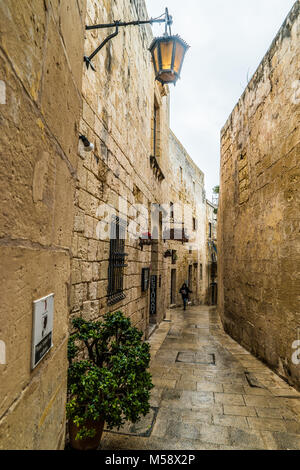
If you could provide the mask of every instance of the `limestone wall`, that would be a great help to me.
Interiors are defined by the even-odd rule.
[[[189,243],[182,243],[178,240],[169,242],[170,249],[176,250],[177,258],[176,263],[173,264],[170,258],[168,262],[168,285],[171,289],[171,271],[176,269],[176,304],[181,305],[182,301],[179,291],[183,283],[191,280],[191,289],[193,293],[189,296],[194,305],[204,303],[206,286],[207,243],[206,236],[206,201],[204,185],[204,174],[192,160],[183,146],[171,131],[169,144],[170,154],[170,172],[168,178],[170,182],[169,194],[170,200],[174,205],[176,204],[184,210],[186,207],[186,214],[184,222],[186,230],[190,238]],[[176,210],[173,218],[176,218]]]
[[[300,25],[300,3],[297,1],[223,129],[221,139],[221,195],[218,221],[219,271],[219,309],[225,329],[237,340],[295,386],[300,387],[300,368],[292,362],[293,342],[299,339],[300,326],[299,277],[300,255],[299,223],[300,139],[299,113]]]
[[[149,291],[142,293],[141,288],[142,268],[151,268],[151,274],[162,276],[160,285],[164,286],[163,244],[161,240],[155,246],[140,248],[139,243],[139,233],[134,233],[134,223],[139,213],[134,204],[141,204],[150,209],[152,203],[163,203],[168,191],[168,180],[160,181],[151,166],[150,157],[152,153],[151,140],[152,136],[154,101],[159,107],[159,137],[160,149],[158,161],[162,174],[166,174],[168,161],[169,100],[167,87],[163,87],[156,82],[150,53],[148,49],[152,39],[151,26],[147,26],[121,28],[118,36],[109,42],[93,60],[97,72],[85,69],[83,77],[83,114],[79,130],[95,144],[95,152],[88,154],[81,149],[78,167],[75,202],[76,208],[72,251],[73,255],[72,270],[72,291],[71,296],[72,316],[82,315],[86,318],[96,319],[110,310],[121,310],[132,319],[133,323],[146,333],[150,322],[149,313]],[[125,251],[128,255],[124,275],[124,300],[110,307],[107,303],[109,252],[110,239],[98,234],[97,228],[105,216],[101,208],[104,204],[118,211],[120,216],[127,219],[128,229]],[[107,23],[119,19],[126,21],[148,18],[145,2],[103,1],[87,0],[86,24]],[[89,55],[112,30],[86,31],[85,54]],[[165,295],[162,286],[157,291],[157,314],[153,322],[160,321],[165,313]]]
[[[0,316],[0,339],[6,350],[6,365],[0,364],[0,449],[55,449],[64,447],[66,384],[66,344],[68,332],[71,245],[73,225],[73,203],[76,179],[79,122],[82,104],[81,89],[83,42],[83,14],[86,3],[82,0],[44,0],[0,1],[0,121],[1,125],[0,142],[1,153],[0,178],[1,183],[0,248],[1,253],[0,284],[1,307]],[[31,372],[31,348],[33,301],[53,292],[55,296],[54,329],[54,347],[35,370]]]
[[[1,305],[0,320],[0,449],[63,449],[65,439],[65,415],[67,364],[66,350],[71,318],[80,315],[89,320],[97,319],[109,310],[122,310],[147,337],[150,325],[162,320],[170,303],[170,266],[163,253],[174,245],[159,234],[159,239],[142,250],[135,222],[145,219],[141,207],[146,207],[149,217],[154,204],[168,206],[177,194],[182,201],[192,200],[192,206],[200,232],[205,233],[205,201],[203,176],[187,154],[183,155],[184,183],[176,184],[178,168],[169,157],[169,89],[156,82],[148,48],[152,40],[151,26],[121,28],[119,35],[106,45],[93,60],[96,70],[87,69],[83,61],[84,54],[89,56],[111,30],[85,31],[85,25],[110,22],[120,18],[125,21],[148,18],[144,1],[76,0],[0,0],[0,147],[1,151],[0,180],[1,184],[0,247],[1,254],[0,285]],[[125,248],[127,266],[124,272],[124,300],[112,306],[107,304],[108,273],[110,240],[100,232],[107,215],[103,207],[118,210],[121,218],[127,219],[128,235]],[[31,354],[33,302],[51,293],[55,293],[53,347],[37,367],[31,372]],[[157,276],[157,313],[150,318],[150,291],[141,292],[142,268],[149,268],[151,275]],[[180,282],[186,279],[188,265],[193,263],[193,275],[197,275],[203,255],[201,249],[190,252],[181,245],[182,269]],[[154,105],[158,108],[157,133],[159,147],[153,160]],[[79,140],[79,134],[85,135],[95,146],[95,150],[88,154]],[[202,301],[202,286],[194,292],[195,301]],[[148,227],[154,233],[154,225]]]

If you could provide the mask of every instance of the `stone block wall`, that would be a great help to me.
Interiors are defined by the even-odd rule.
[[[173,133],[174,132],[170,131],[169,149],[170,153],[169,158],[170,162],[168,178],[170,184],[169,193],[170,201],[180,209],[181,208],[184,220],[185,229],[190,239],[188,243],[183,243],[178,240],[169,242],[170,250],[176,250],[177,258],[176,263],[172,264],[171,258],[168,258],[168,288],[171,288],[171,271],[176,269],[176,304],[181,306],[182,300],[179,290],[184,282],[188,282],[190,276],[192,293],[189,298],[195,305],[204,303],[205,299],[206,287],[207,242],[206,237],[206,201],[204,185],[204,174],[192,160],[183,146]],[[176,220],[177,216],[175,209],[174,217]],[[175,220],[175,227],[179,227]]]
[[[95,151],[89,154],[85,152],[81,144],[76,185],[72,272],[71,317],[82,315],[89,320],[101,317],[109,310],[122,310],[146,335],[149,322],[149,291],[142,294],[141,287],[142,268],[151,268],[151,273],[162,277],[162,287],[164,283],[163,247],[161,239],[155,246],[140,248],[139,241],[140,232],[130,236],[135,230],[134,224],[137,216],[142,217],[135,205],[140,203],[150,210],[151,204],[163,203],[168,191],[167,180],[159,181],[151,166],[151,138],[154,101],[158,104],[160,116],[160,154],[158,161],[162,173],[166,173],[168,162],[169,100],[168,89],[155,82],[154,71],[148,48],[152,40],[151,26],[120,28],[119,34],[105,46],[93,60],[97,72],[85,69],[83,76],[83,111],[79,131],[95,144]],[[127,218],[128,228],[125,251],[127,255],[124,276],[124,291],[126,298],[110,308],[107,304],[108,273],[110,240],[98,231],[106,212],[101,209],[104,205],[119,212],[120,217]],[[86,24],[108,23],[118,19],[125,21],[148,18],[145,2],[104,1],[88,0],[87,7]],[[86,31],[85,55],[90,55],[111,31],[107,30]],[[160,322],[165,313],[165,299],[163,290],[159,287],[155,322]]]
[[[0,364],[0,449],[55,449],[64,447],[66,386],[68,321],[69,304],[71,248],[73,227],[73,204],[76,180],[79,123],[82,105],[81,88],[85,1],[81,0],[44,0],[0,1],[0,81],[1,85],[0,118],[1,127],[0,140],[1,156],[0,175],[1,187],[0,202],[1,206],[0,225],[0,293],[1,297],[0,328],[0,340],[5,346],[6,364]],[[36,368],[31,372],[31,349],[33,301],[50,294],[55,293],[54,329],[53,348]]]
[[[121,28],[119,35],[106,45],[93,60],[97,72],[86,68],[82,58],[94,50],[110,31],[85,31],[85,24],[105,23],[120,19],[126,21],[148,18],[144,0],[86,0],[0,0],[0,149],[1,214],[0,219],[0,299],[0,449],[63,449],[65,442],[65,414],[67,367],[67,341],[71,327],[70,320],[79,314],[89,320],[96,320],[109,310],[122,310],[148,338],[150,323],[160,323],[170,303],[170,267],[163,254],[173,245],[161,237],[151,246],[140,247],[135,222],[146,218],[138,204],[145,206],[150,217],[152,204],[168,206],[177,194],[182,201],[193,200],[192,207],[199,227],[205,234],[205,218],[204,181],[203,176],[185,152],[182,160],[187,181],[176,187],[177,171],[169,157],[169,89],[156,82],[148,48],[152,40],[151,26]],[[121,218],[127,218],[128,234],[125,250],[127,254],[124,276],[125,299],[112,307],[107,305],[108,272],[110,243],[109,238],[99,234],[106,216],[105,209],[117,209]],[[31,362],[33,302],[51,293],[55,293],[53,347],[32,372]],[[142,268],[148,268],[157,278],[157,313],[150,318],[150,294],[141,290]],[[180,247],[182,263],[180,282],[186,279],[188,265],[198,263],[193,273],[199,268],[200,251]],[[154,103],[159,109],[159,150],[153,162],[153,119]],[[82,133],[96,146],[94,152],[86,153],[79,138]],[[195,292],[195,300],[201,300],[201,289]]]
[[[219,309],[225,329],[239,342],[294,386],[300,388],[300,367],[292,362],[294,340],[299,340],[300,324],[300,281],[299,277],[300,257],[299,219],[300,195],[299,191],[300,171],[300,86],[299,78],[300,62],[300,3],[297,1],[223,129],[221,137],[221,171],[220,204],[218,220]]]

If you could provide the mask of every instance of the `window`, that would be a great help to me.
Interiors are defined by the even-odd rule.
[[[170,218],[173,219],[174,219],[174,206],[173,202],[170,202]]]
[[[204,265],[200,264],[200,280],[203,280],[203,266]]]
[[[160,155],[160,114],[159,105],[158,105],[156,100],[155,99],[153,112],[152,127],[152,156],[157,157],[161,156]]]
[[[189,265],[188,274],[188,285],[189,289],[192,289],[193,273],[193,269],[192,265]]]
[[[150,276],[150,269],[148,268],[143,268],[142,271],[142,292],[146,292],[149,288]]]
[[[161,239],[163,236],[163,217],[162,212],[159,212],[159,234],[158,239]]]
[[[213,224],[209,223],[209,238],[213,237],[212,236],[212,225]]]
[[[154,105],[154,109],[153,124],[153,155],[156,156],[157,154],[157,136],[158,118],[158,109],[156,105]]]
[[[196,231],[197,227],[197,223],[196,218],[193,217],[193,231]]]
[[[180,168],[180,181],[181,185],[183,181],[183,171],[181,166]]]
[[[111,223],[110,244],[110,251],[108,273],[108,305],[116,304],[126,297],[123,291],[123,287],[124,267],[126,267],[125,258],[128,255],[124,252],[125,246],[126,223],[118,217],[114,216],[113,215]]]

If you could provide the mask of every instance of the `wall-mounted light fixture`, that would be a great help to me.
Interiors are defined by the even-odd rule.
[[[84,149],[86,152],[90,152],[94,150],[94,144],[89,141],[86,136],[82,135],[80,135],[79,138],[83,143],[84,147]]]
[[[159,81],[163,84],[175,83],[180,78],[180,74],[185,54],[189,47],[184,40],[183,40],[177,35],[175,36],[167,35],[165,36],[154,39],[150,47],[150,51],[152,55],[156,78]]]
[[[180,74],[184,60],[185,54],[189,47],[185,41],[181,39],[178,35],[174,36],[171,32],[171,26],[173,22],[172,16],[170,16],[167,7],[165,13],[158,18],[147,20],[140,20],[129,22],[116,21],[110,24],[102,24],[90,26],[86,26],[86,30],[103,29],[115,27],[115,32],[108,36],[90,56],[84,56],[84,62],[86,63],[87,69],[91,67],[93,71],[97,71],[92,63],[92,60],[96,55],[105,45],[111,39],[118,35],[120,27],[133,26],[146,24],[165,23],[165,32],[163,36],[154,39],[149,49],[151,53],[155,70],[156,80],[160,81],[163,85],[172,83],[175,84],[180,77]]]

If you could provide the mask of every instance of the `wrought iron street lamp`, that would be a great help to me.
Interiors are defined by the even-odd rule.
[[[108,36],[90,56],[85,56],[84,58],[87,68],[91,67],[93,71],[97,71],[92,63],[92,60],[96,55],[106,44],[110,40],[119,34],[119,27],[133,26],[146,24],[165,23],[165,35],[154,39],[149,49],[151,53],[155,72],[156,79],[164,84],[176,83],[180,75],[185,55],[189,47],[186,42],[177,35],[172,35],[171,30],[171,26],[173,22],[172,18],[169,14],[167,7],[165,13],[158,18],[147,20],[140,20],[129,22],[116,21],[110,24],[103,24],[88,26],[86,26],[86,30],[103,29],[115,27],[115,32]]]
[[[150,47],[150,51],[152,55],[156,78],[159,81],[163,84],[175,83],[180,78],[180,74],[186,52],[189,47],[184,40],[181,39],[178,35],[172,36],[167,35],[159,38],[154,39]]]

